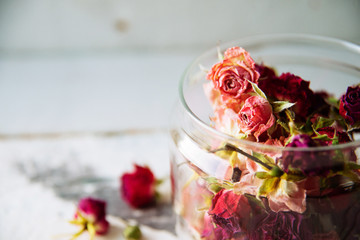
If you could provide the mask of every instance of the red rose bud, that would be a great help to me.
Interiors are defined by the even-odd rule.
[[[353,125],[356,123],[360,123],[360,86],[357,86],[353,87],[348,87],[346,92],[340,99],[339,113],[343,116],[346,121],[349,125]]]
[[[79,201],[78,207],[78,211],[82,217],[86,219],[88,222],[92,222],[93,223],[99,220],[100,220],[104,219],[106,214],[105,210],[106,206],[106,202],[99,200],[91,198],[84,198]]]
[[[96,234],[100,235],[104,235],[108,232],[109,226],[109,222],[104,218],[94,223],[94,226]]]
[[[95,234],[102,235],[107,234],[109,227],[109,222],[105,219],[106,213],[106,202],[97,199],[89,198],[84,198],[79,201],[76,213],[73,220],[69,222],[80,226],[81,228],[79,232],[73,235],[73,240],[77,237],[86,230],[90,233],[90,237],[92,240]]]
[[[120,191],[121,189],[122,198],[130,205],[135,208],[142,208],[147,207],[155,203],[155,197],[156,193],[155,188],[156,184],[156,180],[151,170],[147,167],[142,167],[135,164],[135,171],[131,173],[126,173],[122,175],[121,180],[122,182]]]

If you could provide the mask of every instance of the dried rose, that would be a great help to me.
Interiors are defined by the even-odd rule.
[[[74,220],[70,221],[70,223],[78,225],[81,227],[80,231],[78,233],[74,234],[73,239],[74,239],[78,236],[85,231],[89,232],[91,238],[92,240],[95,234],[101,235],[105,235],[108,231],[109,227],[109,223],[106,219],[106,202],[96,199],[88,197],[90,198],[84,198],[79,201],[76,213],[75,212]]]
[[[124,200],[134,208],[142,208],[147,207],[155,203],[155,197],[156,193],[155,189],[156,185],[156,180],[151,170],[147,167],[143,167],[135,164],[135,171],[131,173],[126,173],[122,175],[121,180],[122,184],[121,185],[121,193]]]
[[[212,221],[216,224],[215,231],[216,229],[216,234],[220,234],[227,237],[226,239],[234,238],[244,236],[255,231],[259,223],[265,216],[264,210],[261,206],[254,203],[247,197],[244,195],[235,193],[231,190],[222,190],[213,197],[211,208],[208,213],[211,217]]]
[[[105,210],[106,208],[106,202],[105,202],[101,200],[95,199],[88,197],[90,198],[84,198],[79,201],[78,206],[78,211],[81,215],[83,217],[88,221],[91,222],[96,222],[96,221],[104,219],[106,214]]]
[[[260,75],[259,80],[259,85],[262,80],[270,81],[272,79],[277,77],[274,69],[271,68],[262,64],[255,64],[255,68],[259,73]]]
[[[246,66],[253,68],[255,67],[255,63],[248,52],[244,49],[240,47],[233,47],[227,49],[224,54],[224,59],[230,59],[234,61],[242,61],[244,62]]]
[[[104,218],[100,220],[95,223],[94,226],[96,233],[96,234],[100,235],[104,235],[108,232],[109,226],[109,222]]]
[[[346,92],[340,99],[339,113],[344,117],[347,123],[351,126],[355,124],[360,122],[360,85],[352,87],[348,87]]]
[[[334,97],[327,92],[325,91],[316,91],[318,92],[314,92],[314,95],[310,94],[311,101],[311,105],[308,111],[311,114],[325,116],[325,117],[329,116],[331,106],[330,105],[327,101],[331,98]]]
[[[319,135],[326,136],[330,139],[328,140],[321,140],[321,142],[327,145],[332,145],[346,143],[351,141],[351,140],[346,132],[339,130],[338,130],[333,127],[324,127],[316,130]],[[354,148],[348,147],[350,148],[343,148],[341,151],[342,156],[341,154],[343,160],[349,162],[356,162],[357,158]],[[313,137],[317,136],[314,133]],[[332,154],[336,154],[334,153],[332,152]]]
[[[259,87],[267,96],[276,99],[274,100],[288,101],[292,103],[297,103],[291,108],[297,116],[305,117],[308,115],[310,107],[312,103],[313,95],[313,91],[309,87],[310,82],[306,81],[299,77],[290,73],[283,73],[277,78],[266,78],[258,83]]]
[[[304,217],[302,214],[290,211],[288,212],[275,212],[269,211],[269,214],[258,224],[258,228],[249,236],[251,240],[262,239],[307,239],[311,239],[312,235],[309,227],[308,227]]]
[[[224,56],[224,60],[214,65],[207,75],[207,79],[212,80],[214,85],[215,89],[219,89],[221,93],[235,98],[239,98],[243,94],[251,91],[252,87],[248,81],[252,82],[257,83],[259,77],[259,73],[255,69],[255,64],[253,60],[250,56],[248,52],[243,49],[239,47],[234,47],[226,50]]]
[[[224,233],[223,235],[221,230],[218,234],[217,232],[216,232],[216,227],[208,213],[207,212],[204,214],[203,221],[203,227],[201,233],[201,239],[211,240],[224,239],[230,239],[232,235],[224,237]],[[220,229],[222,228],[217,228],[217,229],[222,230]]]
[[[309,136],[305,134],[301,134],[299,135],[295,135],[289,144],[285,147],[308,148],[303,150],[298,151],[294,150],[285,150],[280,161],[284,171],[288,173],[290,170],[295,169],[300,170],[304,175],[309,176],[322,176],[328,174],[332,170],[338,170],[342,168],[344,163],[342,159],[337,156],[336,152],[332,151],[320,151],[322,150],[315,151],[311,148],[315,147],[324,146],[325,144],[320,141],[315,141]]]
[[[333,127],[324,127],[316,130],[318,134],[322,135],[326,135],[330,140],[323,140],[322,142],[326,144],[327,145],[332,145],[335,137],[338,144],[349,142],[351,141],[347,133],[346,132],[337,130]],[[317,135],[315,134],[312,136],[314,137]]]
[[[245,133],[254,135],[257,139],[264,132],[274,125],[275,121],[275,117],[274,117],[270,103],[265,99],[261,97],[257,96],[252,96],[247,98],[244,104],[239,113],[239,119],[240,119],[239,123],[240,129]]]
[[[226,239],[232,239],[233,233],[226,229],[224,229],[221,227],[215,225],[212,221],[210,216],[206,213],[205,212],[204,219],[204,227],[202,232],[201,233],[201,239],[211,240]]]
[[[294,137],[289,144],[286,145],[286,147],[296,147],[301,148],[314,147],[319,146],[311,137],[305,134],[295,135]]]

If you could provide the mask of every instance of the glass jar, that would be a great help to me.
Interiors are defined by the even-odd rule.
[[[210,69],[218,60],[218,50],[223,53],[228,47],[239,46],[247,50],[256,63],[263,63],[276,69],[279,73],[290,72],[310,81],[310,87],[314,90],[324,90],[339,97],[346,92],[348,86],[360,83],[360,47],[354,44],[339,40],[315,36],[301,35],[272,35],[270,36],[257,36],[223,44],[204,53],[193,62],[184,73],[180,85],[180,99],[172,115],[171,142],[171,174],[174,210],[177,217],[176,232],[180,239],[358,239],[360,235],[360,209],[359,172],[353,163],[359,164],[360,142],[355,134],[355,141],[337,145],[307,148],[279,147],[235,138],[215,129],[210,120],[213,115],[213,111],[204,92],[204,83],[208,82],[205,69]],[[308,172],[314,170],[315,174],[310,175],[305,178],[289,174],[286,179],[282,170],[269,167],[266,163],[268,158],[280,161],[287,158],[311,159],[317,163],[304,166]],[[277,190],[269,191],[264,195],[259,194],[261,185],[266,180],[277,186]],[[259,173],[250,174],[252,164],[258,167],[261,161],[260,168],[267,174]],[[233,163],[234,155],[238,162],[235,168]],[[261,188],[272,188],[269,183]]]

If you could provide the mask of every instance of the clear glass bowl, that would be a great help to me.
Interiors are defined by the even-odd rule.
[[[177,233],[180,239],[357,239],[360,235],[360,205],[359,178],[360,174],[358,170],[349,170],[348,174],[328,174],[290,181],[278,179],[276,184],[284,184],[287,192],[272,192],[272,197],[256,196],[259,184],[252,186],[241,186],[239,179],[250,176],[244,170],[233,168],[229,161],[230,155],[236,154],[243,164],[257,164],[250,157],[269,156],[274,159],[286,156],[299,156],[304,159],[319,160],[324,171],[348,171],[340,168],[349,162],[359,163],[360,143],[356,136],[353,142],[332,146],[309,148],[285,148],[237,139],[214,129],[210,121],[213,111],[203,89],[203,84],[208,81],[202,68],[209,69],[218,61],[218,49],[214,48],[204,53],[191,64],[185,72],[180,83],[180,94],[179,101],[172,115],[171,127],[171,173],[174,208],[177,218]],[[300,35],[271,35],[253,37],[219,45],[219,51],[224,52],[228,47],[239,46],[248,51],[256,63],[263,63],[276,69],[278,73],[290,72],[311,82],[310,87],[314,90],[324,90],[338,97],[345,93],[348,86],[360,83],[360,47],[349,42],[316,36]],[[284,197],[275,212],[273,207],[275,194]],[[217,150],[226,143],[227,153],[221,154]],[[252,181],[265,181],[252,175]],[[293,204],[304,206],[300,210]],[[334,158],[341,155],[340,160]]]

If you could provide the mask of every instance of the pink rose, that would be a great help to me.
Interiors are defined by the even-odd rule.
[[[155,190],[156,180],[151,170],[147,167],[143,167],[135,164],[135,171],[131,173],[125,173],[121,178],[122,183],[121,186],[121,191],[123,199],[134,208],[142,208],[147,207],[155,203]]]
[[[246,64],[245,65],[251,68],[255,68],[255,63],[248,52],[244,49],[239,47],[233,47],[227,49],[224,54],[224,59],[231,59],[234,61],[242,61]]]
[[[214,65],[207,75],[207,79],[212,80],[215,88],[220,90],[221,94],[227,95],[235,98],[239,98],[242,94],[251,91],[252,87],[248,80],[252,82],[257,83],[259,77],[259,73],[255,69],[255,63],[247,52],[243,49],[238,47],[227,49],[224,56],[224,60]]]
[[[260,135],[274,125],[275,121],[275,117],[274,117],[270,103],[265,99],[261,97],[257,96],[252,96],[247,98],[245,102],[238,115],[239,115],[240,122],[239,120],[240,129],[245,133],[254,135],[257,139]]]

